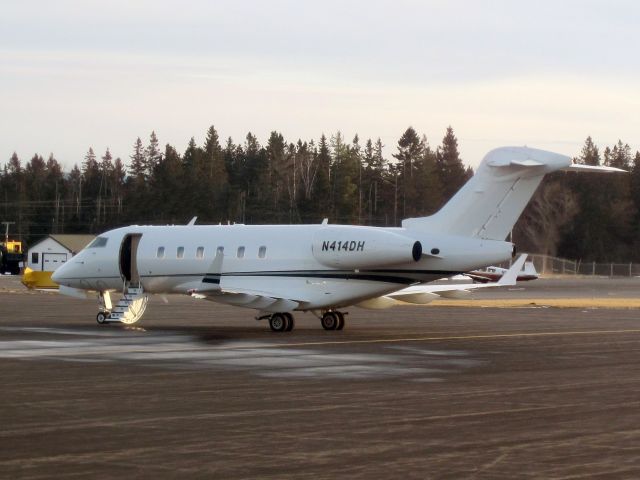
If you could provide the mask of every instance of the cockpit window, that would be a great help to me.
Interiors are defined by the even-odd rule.
[[[97,237],[85,248],[101,248],[106,246],[108,239],[108,237]]]

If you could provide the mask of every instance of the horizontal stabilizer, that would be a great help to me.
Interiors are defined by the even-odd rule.
[[[593,165],[577,164],[575,163],[563,169],[563,171],[576,171],[578,172],[583,171],[587,172],[589,171],[593,172],[626,173],[625,170],[613,167],[605,166]]]

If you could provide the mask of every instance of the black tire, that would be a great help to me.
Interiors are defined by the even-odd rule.
[[[108,314],[107,312],[99,312],[96,317],[97,323],[102,325],[106,323],[109,315]]]
[[[287,312],[283,314],[285,317],[287,321],[287,325],[285,331],[289,332],[293,330],[295,326],[295,321],[294,317],[291,313]]]
[[[326,312],[321,319],[322,327],[326,330],[334,330],[338,327],[339,319],[338,314],[337,316],[335,312]]]
[[[272,331],[277,332],[284,332],[287,327],[288,323],[286,318],[283,314],[279,313],[274,313],[269,319],[269,324]]]
[[[345,317],[343,313],[341,312],[334,312],[337,314],[338,318],[338,323],[336,327],[336,330],[343,330],[343,329],[345,325]]]

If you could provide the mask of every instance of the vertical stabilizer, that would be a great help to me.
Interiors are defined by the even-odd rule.
[[[502,147],[491,151],[486,155],[474,175],[441,210],[432,216],[406,219],[401,223],[404,228],[434,231],[450,234],[498,240],[504,240],[528,203],[545,174],[569,167],[572,163],[571,157],[551,152],[524,147]]]

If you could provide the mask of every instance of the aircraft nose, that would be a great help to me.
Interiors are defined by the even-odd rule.
[[[68,263],[65,263],[56,269],[53,273],[51,277],[51,278],[54,282],[58,284],[67,285],[66,278],[66,271],[67,273],[69,269],[68,267]]]

